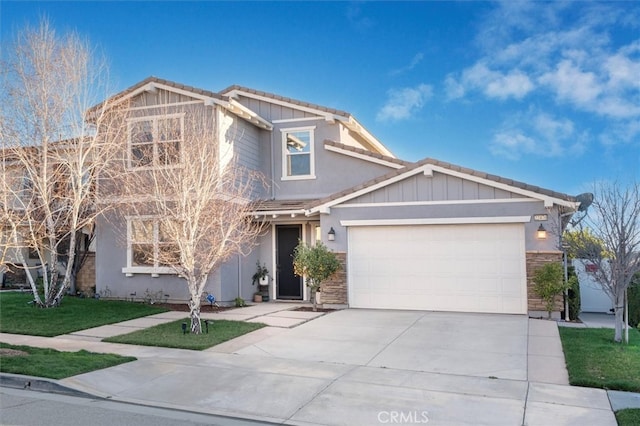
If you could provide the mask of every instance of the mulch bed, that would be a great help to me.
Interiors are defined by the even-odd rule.
[[[312,312],[313,312],[313,307],[309,306],[310,307],[299,307],[295,309],[293,309],[293,311]],[[316,311],[317,312],[331,312],[336,311],[336,309],[324,308],[322,308],[318,307]]]
[[[153,305],[158,306],[168,309],[172,311],[189,312],[189,306],[185,303],[162,303]],[[200,308],[200,313],[207,312],[220,312],[229,310],[237,308],[231,306],[213,306],[213,307],[209,304],[202,304]]]
[[[155,306],[160,306],[173,311],[189,312],[189,308],[187,303],[156,303]],[[213,306],[213,307],[209,304],[202,304],[200,309],[201,313],[208,312],[221,312],[234,309],[238,309],[234,306]],[[291,309],[294,311],[313,312],[313,306],[307,306]],[[322,308],[318,307],[316,312],[321,312],[326,313],[335,311],[337,309]]]
[[[27,356],[30,355],[26,352],[9,348],[0,348],[0,356]]]

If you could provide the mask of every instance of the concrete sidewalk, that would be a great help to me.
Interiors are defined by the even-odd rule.
[[[247,313],[248,321],[267,318],[276,322],[282,319],[303,321],[296,327],[267,327],[205,351],[198,351],[113,344],[96,341],[98,332],[52,338],[0,334],[0,341],[67,350],[86,350],[136,356],[138,361],[61,380],[60,384],[76,390],[120,401],[205,413],[300,425],[367,425],[388,422],[388,416],[401,414],[414,423],[425,418],[435,425],[483,424],[500,425],[617,425],[605,390],[570,387],[556,323],[516,316],[422,312],[348,310],[335,312],[308,322],[307,312],[288,311],[292,306],[268,303],[230,312],[227,316]],[[147,317],[147,322],[173,320],[173,314]],[[122,325],[113,332],[144,326],[144,322]]]
[[[210,311],[201,313],[202,320],[231,320],[263,323],[271,327],[288,328],[297,326],[305,322],[323,315],[323,312],[316,312],[298,311],[292,310],[306,305],[299,303],[263,303],[240,308],[211,313]],[[174,311],[170,311],[113,324],[82,330],[57,337],[73,340],[100,342],[104,338],[130,333],[138,330],[190,317],[188,312]]]

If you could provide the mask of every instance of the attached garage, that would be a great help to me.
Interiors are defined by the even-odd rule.
[[[525,227],[523,223],[479,223],[457,224],[430,224],[359,226],[348,226],[348,264],[349,306],[357,308],[405,309],[520,314],[527,314],[527,299],[525,249]]]

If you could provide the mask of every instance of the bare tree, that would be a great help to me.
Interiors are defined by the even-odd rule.
[[[246,252],[254,244],[262,229],[262,224],[252,220],[251,213],[257,206],[250,201],[256,186],[262,183],[262,175],[240,166],[235,158],[221,155],[217,138],[213,107],[200,105],[195,107],[183,109],[176,119],[175,111],[160,116],[152,130],[134,119],[131,129],[131,162],[124,184],[114,186],[115,191],[125,190],[125,194],[118,194],[115,198],[119,206],[118,211],[129,216],[129,229],[132,247],[133,262],[139,265],[150,265],[169,269],[185,281],[189,291],[190,331],[195,334],[201,334],[200,303],[208,277],[233,255]]]
[[[105,167],[120,151],[110,142],[124,129],[122,117],[117,111],[125,106],[121,103],[116,107],[107,102],[90,109],[100,99],[105,99],[106,68],[104,60],[97,59],[89,44],[74,33],[59,35],[44,18],[36,28],[27,27],[18,34],[3,66],[0,117],[2,128],[2,171],[5,177],[0,181],[4,213],[11,212],[4,224],[10,235],[9,243],[14,246],[18,262],[26,266],[23,249],[27,248],[37,255],[44,288],[41,295],[31,273],[26,274],[37,305],[47,307],[58,305],[70,286],[76,259],[76,239],[83,228],[92,226],[95,219],[107,205],[96,205],[95,194],[96,179],[111,171]]]
[[[640,183],[633,182],[625,186],[616,182],[612,183],[601,183],[594,185],[594,200],[588,217],[583,224],[590,232],[582,229],[583,223],[580,224],[579,232],[574,232],[568,240],[577,256],[585,259],[595,265],[593,276],[613,302],[615,315],[615,342],[621,342],[624,322],[625,295],[634,274],[640,271]]]

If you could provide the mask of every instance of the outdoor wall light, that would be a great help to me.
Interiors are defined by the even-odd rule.
[[[547,232],[543,225],[541,223],[539,227],[537,230],[537,231],[536,235],[538,239],[546,239],[547,237]]]
[[[328,240],[330,241],[334,241],[335,239],[335,235],[336,233],[332,226],[328,233]]]

